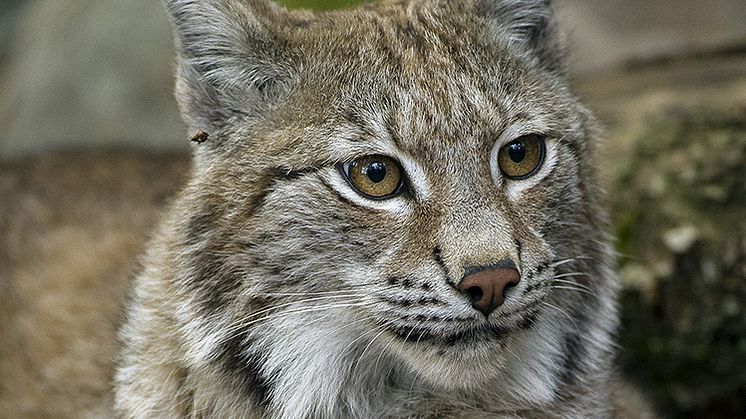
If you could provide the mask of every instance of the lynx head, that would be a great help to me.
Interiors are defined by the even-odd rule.
[[[276,406],[279,398],[312,398],[314,392],[338,390],[356,381],[395,383],[409,378],[433,392],[472,392],[493,381],[515,400],[540,401],[557,397],[557,388],[594,367],[614,325],[614,284],[594,166],[595,132],[591,116],[568,90],[560,47],[548,0],[384,1],[349,10],[319,13],[289,11],[263,0],[167,0],[179,47],[177,97],[190,130],[202,129],[211,135],[206,143],[196,146],[194,175],[175,212],[174,289],[190,303],[178,312],[194,365],[220,364],[224,375],[246,382],[258,398]],[[292,391],[301,384],[312,386],[301,396]]]

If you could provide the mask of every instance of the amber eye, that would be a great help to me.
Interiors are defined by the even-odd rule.
[[[401,169],[396,161],[388,157],[377,155],[363,157],[352,162],[343,164],[340,168],[352,186],[364,196],[375,199],[382,199],[389,198],[397,194],[401,191],[403,182]]]
[[[517,180],[525,179],[535,174],[540,168],[544,160],[546,149],[544,137],[536,134],[531,134],[522,136],[501,148],[499,152],[498,159],[499,168],[506,177],[510,179]]]

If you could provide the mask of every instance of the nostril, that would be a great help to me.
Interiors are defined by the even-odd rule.
[[[463,291],[468,295],[472,303],[478,302],[482,299],[484,295],[484,291],[479,287],[478,286],[474,286],[467,289]]]

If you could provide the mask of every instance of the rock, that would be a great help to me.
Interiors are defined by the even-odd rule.
[[[671,251],[678,254],[684,253],[691,248],[699,236],[699,232],[695,225],[685,225],[683,226],[667,230],[662,235],[662,240]]]
[[[30,0],[17,16],[16,26],[19,30],[8,49],[9,65],[3,68],[0,89],[0,155],[9,156],[26,154],[43,150],[87,146],[122,146],[152,149],[174,148],[187,150],[188,138],[173,99],[173,46],[168,22],[161,2],[148,0],[78,0],[74,1]]]
[[[741,417],[746,410],[746,107],[735,107],[730,110],[694,106],[688,110],[667,111],[657,114],[640,136],[632,141],[618,171],[612,172],[614,217],[619,247],[625,256],[621,261],[625,290],[622,301],[623,327],[620,344],[624,349],[620,358],[626,373],[647,390],[661,411],[673,418],[704,417]],[[650,178],[664,179],[665,188],[650,190]]]

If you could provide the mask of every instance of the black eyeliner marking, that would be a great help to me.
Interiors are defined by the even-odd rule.
[[[312,166],[299,169],[293,169],[282,167],[276,167],[270,171],[275,179],[296,180],[312,174],[318,173],[324,167]]]
[[[253,214],[257,211],[264,205],[266,198],[274,189],[277,183],[281,181],[294,181],[302,178],[308,175],[314,174],[321,170],[321,167],[313,166],[300,169],[293,169],[282,167],[276,167],[268,170],[263,173],[256,183],[260,185],[259,190],[251,199],[251,203],[247,211],[248,214]]]
[[[329,184],[328,184],[326,180],[322,178],[321,181],[323,185],[327,187],[330,191],[334,193],[339,200],[351,206],[353,206],[357,208],[360,208],[369,209],[350,200],[344,196],[335,188]]]

